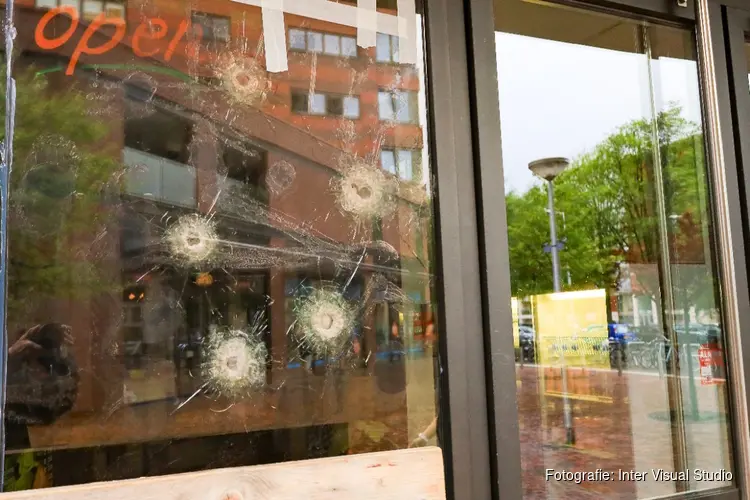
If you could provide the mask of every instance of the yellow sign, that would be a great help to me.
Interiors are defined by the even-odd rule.
[[[569,367],[609,367],[607,316],[607,306],[605,289],[556,293],[532,296],[536,334],[537,355],[540,363],[547,365],[565,365]]]

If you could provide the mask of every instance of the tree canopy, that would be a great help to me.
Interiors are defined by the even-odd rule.
[[[14,136],[14,160],[11,173],[9,208],[9,315],[11,322],[26,322],[36,306],[51,298],[70,300],[92,296],[105,285],[97,271],[99,259],[106,257],[97,253],[95,247],[113,212],[106,208],[107,195],[117,183],[117,172],[121,169],[116,151],[107,151],[105,147],[110,128],[101,119],[90,114],[92,107],[85,94],[74,87],[54,88],[45,77],[36,75],[32,67],[16,71],[17,88]],[[5,117],[5,83],[3,79],[1,90],[2,113]],[[5,136],[4,122],[1,130]]]
[[[705,199],[706,183],[704,170],[702,137],[699,125],[684,118],[679,107],[673,105],[658,114],[655,120],[639,119],[624,124],[593,148],[574,159],[570,167],[554,181],[558,236],[567,240],[560,254],[563,289],[618,288],[626,264],[644,264],[655,271],[660,263],[661,243],[660,231],[666,228],[666,240],[673,271],[673,281],[681,279],[681,288],[691,287],[679,264],[708,264],[705,253],[707,234]],[[546,186],[538,185],[523,193],[509,192],[507,198],[512,290],[516,297],[550,292],[552,288],[551,257],[542,249],[549,241]],[[647,294],[658,295],[658,274],[654,271],[652,279],[643,275],[640,284]],[[663,196],[665,217],[660,217],[659,194]],[[710,273],[710,265],[703,265],[706,271],[698,274]],[[571,283],[566,283],[569,270]]]

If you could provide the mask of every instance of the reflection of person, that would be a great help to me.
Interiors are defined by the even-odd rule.
[[[437,433],[438,417],[435,417],[429,425],[420,433],[416,439],[412,441],[410,447],[421,447],[426,446],[429,442]]]
[[[428,322],[425,328],[425,336],[424,334],[425,341],[426,346],[432,346],[435,340],[434,325],[433,321],[428,321]]]
[[[72,408],[77,397],[79,374],[69,346],[73,344],[73,337],[69,326],[58,323],[41,324],[24,331],[8,350],[8,364],[5,425],[8,449],[29,447],[26,425],[49,425]]]

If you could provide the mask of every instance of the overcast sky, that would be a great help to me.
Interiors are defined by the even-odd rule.
[[[496,39],[502,139],[502,159],[505,172],[505,188],[524,192],[536,181],[528,170],[528,162],[550,156],[565,156],[572,159],[589,150],[629,120],[649,116],[650,98],[646,57],[642,55],[500,33],[496,33]],[[679,103],[683,108],[683,116],[696,122],[700,121],[696,62],[673,59],[660,59],[652,65],[656,107],[664,109],[670,101]]]

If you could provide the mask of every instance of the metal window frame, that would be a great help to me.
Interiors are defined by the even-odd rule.
[[[703,5],[706,29],[711,37],[713,53],[715,82],[710,82],[716,87],[715,98],[716,141],[724,150],[725,177],[723,186],[716,185],[725,190],[726,206],[725,214],[729,228],[733,230],[727,243],[722,248],[723,263],[726,268],[728,261],[734,267],[735,293],[734,310],[736,332],[729,339],[735,343],[729,345],[734,362],[732,390],[735,444],[743,468],[739,484],[744,498],[750,498],[750,424],[747,405],[750,399],[750,318],[750,283],[748,276],[750,257],[747,252],[746,238],[750,235],[750,205],[747,200],[750,189],[750,98],[748,94],[748,66],[744,50],[746,32],[750,32],[750,4],[745,0],[699,0]],[[724,281],[733,276],[723,276]]]
[[[701,100],[706,119],[712,222],[717,225],[719,269],[722,291],[722,317],[729,330],[730,372],[736,382],[730,384],[733,441],[737,488],[682,493],[669,498],[750,498],[747,481],[749,476],[747,402],[750,398],[750,374],[745,374],[743,367],[750,366],[750,342],[742,343],[742,331],[750,331],[750,301],[743,229],[743,218],[750,219],[740,188],[742,176],[734,162],[733,150],[732,103],[729,89],[723,39],[725,31],[713,5],[710,16],[705,9],[706,1],[714,4],[719,0],[688,0],[688,7],[679,7],[676,0],[550,0],[555,3],[578,8],[693,28],[696,35],[700,72]],[[493,498],[510,499],[522,498],[514,351],[512,341],[506,333],[512,326],[511,297],[508,267],[509,254],[503,185],[502,154],[492,0],[465,0],[470,59],[472,122],[476,167],[476,194],[479,222],[486,351],[491,353],[487,360],[488,412],[491,455]],[[747,169],[750,174],[750,138],[745,137]],[[723,0],[725,2],[750,8],[749,0]],[[746,117],[750,117],[750,96],[747,101]],[[745,177],[746,191],[750,188],[750,177]]]
[[[428,116],[428,135],[436,183],[435,219],[439,274],[442,285],[439,290],[442,307],[439,311],[439,332],[445,332],[440,345],[440,428],[444,438],[442,444],[446,459],[446,486],[449,499],[492,499],[490,455],[490,437],[487,416],[487,390],[485,382],[485,352],[482,315],[483,309],[479,253],[479,233],[474,178],[474,155],[471,126],[469,65],[463,2],[454,0],[425,0]]]

